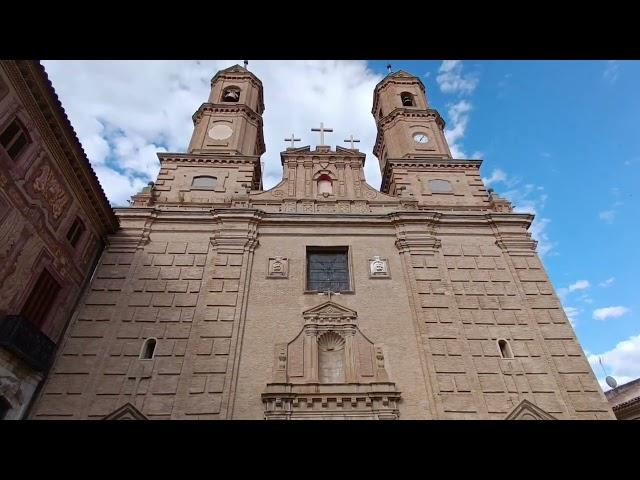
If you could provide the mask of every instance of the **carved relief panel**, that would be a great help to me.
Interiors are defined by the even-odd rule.
[[[375,256],[371,259],[369,259],[369,274],[370,278],[390,278],[389,268],[388,265],[388,261],[386,258],[384,259],[378,256]]]
[[[268,269],[267,278],[288,278],[288,257],[275,256],[268,259]]]

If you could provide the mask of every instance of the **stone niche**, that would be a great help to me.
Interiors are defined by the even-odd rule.
[[[274,378],[262,395],[266,419],[397,419],[399,415],[398,406],[400,395],[395,384],[389,380],[382,346],[372,343],[358,328],[356,312],[333,302],[329,301],[303,312],[304,325],[300,333],[289,343],[276,344],[274,359]]]

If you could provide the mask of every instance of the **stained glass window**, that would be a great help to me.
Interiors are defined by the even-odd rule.
[[[346,248],[338,249],[308,249],[307,254],[307,290],[323,292],[329,290],[334,292],[349,291],[348,253]]]

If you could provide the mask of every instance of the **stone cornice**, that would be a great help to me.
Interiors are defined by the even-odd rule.
[[[157,155],[161,164],[166,163],[211,163],[234,164],[239,164],[243,163],[255,165],[260,165],[260,156],[230,155],[232,154],[212,153],[207,154],[199,153],[180,153],[158,152]]]
[[[24,60],[26,61],[2,61],[2,65],[11,80],[31,120],[38,126],[38,130],[55,159],[56,163],[71,186],[84,210],[94,225],[97,232],[103,236],[116,230],[118,226],[118,221],[91,165],[44,68],[38,61]]]
[[[263,121],[262,117],[256,112],[248,106],[244,104],[212,103],[204,102],[193,115],[192,119],[195,126],[205,113],[228,113],[235,114],[242,113],[250,120],[254,122],[257,126],[262,127]]]
[[[364,166],[366,158],[365,154],[359,151],[338,146],[334,152],[329,148],[317,148],[312,151],[309,145],[304,147],[287,149],[286,151],[281,152],[281,164],[284,165],[285,163],[293,160],[306,161],[313,160],[315,156],[320,161],[327,161],[331,163],[339,162],[343,162],[347,163],[357,161],[359,166]]]

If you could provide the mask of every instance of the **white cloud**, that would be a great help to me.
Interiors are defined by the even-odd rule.
[[[577,318],[576,318],[581,312],[581,310],[575,307],[567,306],[563,306],[563,308],[572,326],[575,328],[577,324]]]
[[[449,105],[448,115],[451,125],[445,129],[445,136],[449,145],[451,152],[453,158],[467,158],[466,153],[461,149],[463,148],[460,142],[464,136],[469,120],[469,115],[472,109],[472,106],[470,102],[466,100],[462,100],[454,104]]]
[[[490,177],[486,178],[483,177],[482,179],[485,185],[485,186],[489,186],[493,183],[495,183],[504,182],[507,178],[505,173],[501,169],[497,168],[492,171]]]
[[[578,290],[583,290],[589,288],[590,284],[588,280],[579,280],[574,283],[568,286],[570,287],[565,287],[558,289],[558,294],[560,298],[565,298],[568,294]]]
[[[242,61],[42,61],[110,201],[115,205],[122,205],[145,184],[156,179],[159,168],[156,151],[185,152],[193,130],[192,115],[209,96],[211,79],[216,72]],[[375,122],[370,112],[374,87],[382,77],[369,70],[365,61],[252,61],[248,68],[263,81],[265,98],[264,131],[267,152],[262,158],[265,163],[264,188],[270,188],[282,179],[282,170],[279,153],[286,148],[284,138],[294,132],[303,141],[297,145],[317,145],[318,139],[309,131],[322,121],[335,132],[327,135],[330,145],[344,145],[342,140],[352,134],[360,139],[360,150],[367,154],[365,173],[368,182],[377,189],[380,184],[380,171],[372,150],[376,136]]]
[[[605,375],[598,360],[602,358],[602,365],[607,373],[615,378],[619,385],[623,384],[640,377],[640,334],[631,337],[618,343],[614,348],[603,353],[595,354],[587,354],[588,359],[594,371],[597,375],[601,386],[604,390],[610,389],[604,382]]]
[[[590,284],[588,280],[578,280],[578,281],[572,284],[568,287],[570,293],[571,292],[578,290],[582,290],[587,288],[591,285]]]
[[[615,277],[611,277],[609,278],[603,282],[599,283],[599,286],[605,288],[610,287],[608,286],[612,285],[615,280]]]
[[[458,60],[444,60],[440,67],[436,79],[441,91],[445,93],[454,93],[469,94],[474,91],[478,83],[478,79],[476,75],[470,74],[463,75],[462,71],[463,67],[462,62]]]
[[[619,68],[620,66],[618,62],[614,60],[609,60],[603,72],[603,77],[612,84],[615,83],[619,75]]]
[[[539,243],[537,249],[541,257],[551,253],[555,247],[555,243],[550,240],[546,231],[551,219],[539,216],[538,213],[544,208],[548,195],[544,191],[543,187],[530,184],[522,185],[522,180],[517,177],[512,177],[508,175],[503,171],[499,169],[495,169],[489,178],[483,178],[485,185],[502,182],[510,189],[500,194],[511,202],[513,207],[513,211],[517,213],[529,213],[535,215],[535,217],[530,228],[531,237]]]
[[[606,210],[608,211],[603,211],[599,213],[599,218],[604,221],[608,223],[612,223],[614,221],[616,213],[614,210]]]
[[[608,307],[601,308],[594,310],[593,314],[593,318],[597,320],[605,320],[608,318],[616,318],[621,316],[631,311],[627,308],[622,306],[614,306]]]

